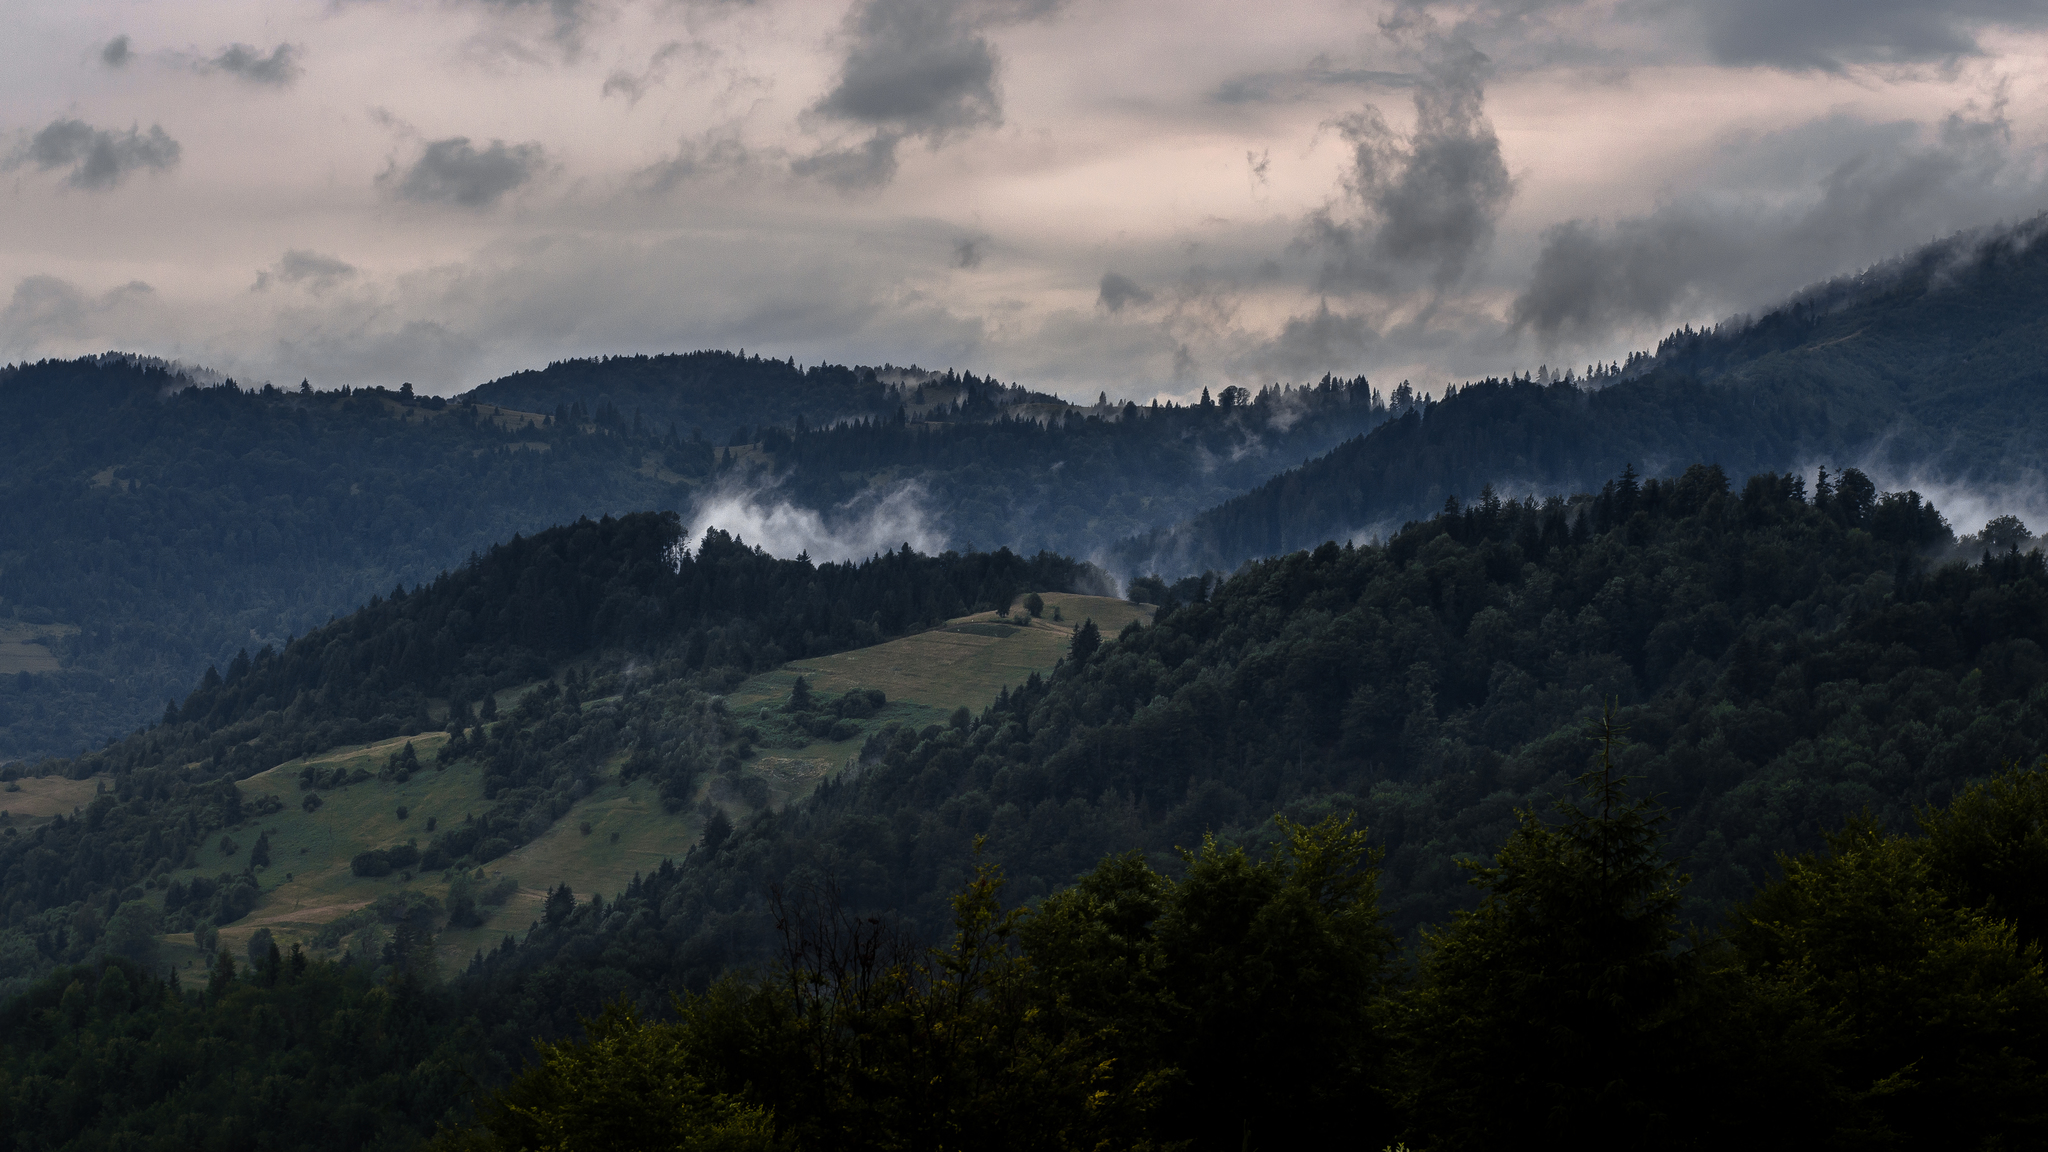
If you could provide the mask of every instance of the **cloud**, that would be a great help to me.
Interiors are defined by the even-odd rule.
[[[596,8],[592,0],[474,0],[480,7],[509,14],[542,13],[552,18],[551,37],[573,53],[581,44],[582,35]]]
[[[2040,156],[2016,157],[2002,99],[1986,107],[1969,104],[1930,126],[1902,122],[1872,124],[1841,113],[1757,138],[1727,142],[1709,170],[1645,214],[1613,220],[1570,219],[1548,229],[1525,286],[1509,310],[1516,330],[1533,332],[1547,344],[1598,341],[1612,334],[1716,308],[1757,306],[1813,281],[1983,220],[2024,215],[2036,209],[2048,186],[2040,174]]]
[[[1853,65],[1940,64],[1982,54],[1978,33],[1991,26],[2033,30],[2048,27],[2048,9],[2033,0],[1954,0],[1936,4],[1921,0],[1707,0],[1689,5],[1694,16],[1704,27],[1707,45],[1719,63],[1741,66],[1759,65],[1789,70],[1840,72]]]
[[[1100,282],[1098,304],[1112,313],[1120,312],[1128,305],[1149,305],[1154,299],[1154,295],[1128,276],[1114,272],[1106,272]]]
[[[1313,314],[1288,318],[1279,333],[1248,358],[1268,375],[1290,380],[1312,380],[1325,373],[1354,373],[1364,356],[1379,340],[1371,320],[1361,314],[1333,312],[1324,299]]]
[[[1333,125],[1351,149],[1351,162],[1342,180],[1348,199],[1363,215],[1348,219],[1327,208],[1310,216],[1306,241],[1326,254],[1318,288],[1324,292],[1395,291],[1403,269],[1424,269],[1439,294],[1460,280],[1474,257],[1490,239],[1515,190],[1498,139],[1485,113],[1482,79],[1489,60],[1462,40],[1438,41],[1424,79],[1414,87],[1415,126],[1405,138],[1391,129],[1377,105],[1338,119]]]
[[[737,538],[788,559],[804,553],[819,562],[856,560],[896,549],[907,542],[914,550],[932,555],[945,549],[948,535],[935,524],[924,488],[915,482],[903,482],[878,492],[868,492],[832,510],[829,516],[773,497],[772,490],[724,489],[703,499],[694,512],[688,540],[694,543],[713,527],[733,533]]]
[[[791,162],[791,172],[798,177],[816,179],[844,191],[862,191],[886,185],[895,177],[898,166],[895,150],[903,137],[898,133],[878,132],[864,143],[850,148],[822,150]]]
[[[445,203],[471,208],[485,208],[536,177],[546,165],[544,149],[536,142],[511,145],[494,139],[487,148],[478,151],[467,137],[455,137],[427,143],[421,154],[400,177],[394,168],[378,178],[381,183],[395,183],[395,192],[399,197],[423,203]]]
[[[985,255],[983,248],[987,241],[987,237],[971,237],[955,240],[953,247],[952,267],[960,269],[977,269],[983,262]]]
[[[668,41],[652,54],[646,67],[638,74],[617,68],[608,76],[601,89],[601,99],[616,95],[624,96],[629,105],[636,105],[649,89],[666,80],[668,63],[686,50],[680,41]]]
[[[42,129],[4,164],[9,171],[28,164],[44,172],[70,166],[67,184],[80,189],[98,191],[117,187],[131,173],[139,170],[166,171],[176,166],[182,152],[179,144],[155,124],[145,133],[132,126],[126,133],[96,128],[78,119],[59,119]]]
[[[31,275],[18,282],[6,308],[0,311],[0,353],[26,357],[53,342],[111,335],[135,330],[156,302],[154,289],[139,280],[117,287],[95,298],[66,280],[50,275]]]
[[[100,53],[101,62],[108,67],[117,68],[125,66],[133,57],[129,35],[122,34],[114,37],[103,46]]]
[[[234,43],[200,66],[202,71],[226,73],[253,84],[277,87],[287,87],[304,71],[298,62],[300,50],[289,44],[279,43],[267,56],[259,49],[246,44]]]
[[[814,118],[872,131],[866,142],[850,146],[828,146],[792,164],[795,175],[818,179],[847,191],[875,188],[892,180],[897,168],[896,150],[905,139],[923,139],[932,149],[959,135],[1002,124],[1002,103],[998,85],[999,57],[985,34],[991,27],[1042,17],[1059,7],[1056,2],[979,3],[974,0],[861,0],[847,16],[849,44],[834,87],[809,110]]]
[[[317,294],[356,276],[358,269],[337,258],[302,249],[292,249],[286,251],[273,267],[260,273],[252,290],[263,290],[273,279],[288,285],[302,286]]]
[[[1208,99],[1218,104],[1237,105],[1302,101],[1311,99],[1320,91],[1339,88],[1404,89],[1414,86],[1419,78],[1409,73],[1361,68],[1334,68],[1327,57],[1319,57],[1302,69],[1251,73],[1227,79],[1208,93]]]
[[[642,191],[656,195],[664,194],[685,183],[710,175],[741,172],[754,166],[756,158],[739,138],[736,130],[719,130],[713,129],[694,141],[686,140],[681,142],[675,155],[640,170],[634,174],[632,183]]]

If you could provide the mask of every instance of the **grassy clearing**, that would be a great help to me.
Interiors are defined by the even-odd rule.
[[[35,673],[54,672],[61,668],[60,662],[47,646],[47,642],[77,633],[77,627],[69,625],[36,625],[9,621],[0,623],[0,675],[11,675],[23,672]]]
[[[1004,687],[1049,671],[1067,651],[1074,626],[1091,617],[1108,637],[1133,619],[1149,619],[1150,608],[1110,599],[1049,593],[1043,618],[1017,628],[995,613],[984,613],[865,650],[794,663],[746,681],[727,698],[736,717],[773,735],[740,771],[765,783],[770,805],[778,808],[805,796],[857,754],[867,734],[892,721],[917,726],[942,722],[961,705],[979,711]],[[404,783],[373,778],[408,737],[338,748],[279,766],[240,782],[247,803],[274,795],[284,808],[229,832],[237,851],[224,855],[216,839],[200,851],[196,867],[172,872],[173,881],[242,870],[258,835],[268,831],[272,863],[257,873],[263,895],[254,912],[220,931],[222,943],[240,954],[257,928],[268,928],[282,947],[311,944],[320,927],[391,892],[408,889],[444,898],[448,881],[440,873],[355,877],[349,863],[361,851],[431,840],[428,821],[446,829],[485,809],[482,766],[470,762],[436,769],[432,756],[448,737],[436,731],[409,738],[424,766]],[[542,836],[485,867],[488,878],[513,877],[519,889],[504,905],[486,908],[482,927],[443,932],[438,949],[445,971],[460,969],[477,949],[492,947],[507,933],[522,933],[539,915],[545,892],[564,882],[581,896],[617,894],[632,878],[686,853],[702,831],[698,806],[667,814],[649,781],[619,783],[616,762],[603,775],[601,785]],[[847,740],[814,740],[793,736],[780,710],[799,674],[821,695],[836,696],[854,688],[880,688],[890,702]],[[43,818],[91,802],[94,781],[21,781],[23,812],[31,802]],[[307,765],[365,770],[373,779],[319,793],[324,803],[316,812],[304,812],[298,776]],[[188,933],[164,938],[167,958],[181,968],[204,962]],[[749,809],[707,779],[694,800],[718,804],[737,820]],[[510,710],[532,685],[499,693],[499,709]],[[1056,606],[1064,620],[1050,621]]]
[[[310,948],[321,926],[395,891],[409,890],[444,898],[448,881],[442,873],[357,877],[349,863],[359,852],[411,842],[423,847],[431,837],[427,821],[445,829],[486,808],[481,765],[463,762],[436,770],[431,757],[447,736],[432,732],[409,738],[426,766],[404,783],[372,779],[319,793],[324,803],[315,813],[304,812],[298,774],[311,764],[375,772],[408,741],[404,737],[333,750],[278,766],[239,784],[248,803],[273,794],[286,807],[227,834],[238,844],[233,856],[220,853],[217,839],[200,853],[197,867],[171,873],[173,881],[242,870],[258,834],[269,832],[272,864],[257,873],[263,895],[254,912],[220,931],[222,944],[240,955],[257,928],[268,928],[282,948],[298,942]],[[485,866],[487,878],[513,877],[519,890],[502,906],[485,906],[482,927],[444,931],[437,947],[445,970],[459,969],[478,948],[494,947],[505,934],[523,932],[538,916],[546,891],[565,881],[580,895],[618,893],[637,872],[651,871],[666,857],[681,857],[702,831],[694,811],[672,816],[662,811],[652,786],[643,780],[620,786],[615,765],[603,784],[538,839]],[[167,958],[181,968],[203,960],[187,933],[163,937]],[[92,781],[85,781],[82,796],[91,799]]]
[[[16,828],[17,835],[26,834],[58,814],[69,816],[91,802],[101,784],[111,782],[105,777],[72,780],[57,776],[23,778],[0,786],[0,826]]]
[[[752,707],[781,704],[799,674],[805,677],[815,691],[836,695],[854,688],[880,688],[893,704],[884,718],[916,723],[940,722],[958,706],[977,712],[992,703],[1002,687],[1019,685],[1032,673],[1047,674],[1070,647],[1073,630],[1090,618],[1109,639],[1132,620],[1149,621],[1152,608],[1116,599],[1053,593],[1044,595],[1044,614],[1021,629],[1002,622],[1011,615],[987,612],[953,620],[938,628],[864,649],[799,661],[748,681],[733,693],[730,702],[737,716]],[[1057,607],[1064,620],[1056,623],[1050,618]],[[905,712],[895,712],[897,700],[909,706]]]

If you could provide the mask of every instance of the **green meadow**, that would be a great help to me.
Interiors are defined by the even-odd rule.
[[[297,942],[311,950],[321,927],[392,892],[410,890],[442,899],[448,876],[399,872],[380,878],[354,876],[349,863],[360,852],[410,843],[424,848],[434,832],[487,809],[481,764],[464,761],[438,768],[432,761],[447,735],[432,732],[325,751],[280,765],[239,783],[247,805],[272,797],[283,807],[227,833],[235,851],[223,853],[218,838],[201,850],[196,866],[171,872],[170,881],[242,871],[258,835],[269,834],[271,864],[256,871],[263,897],[252,913],[221,931],[221,942],[240,953],[256,930],[267,927],[282,948]],[[783,738],[764,742],[739,772],[763,781],[771,808],[800,800],[856,757],[868,734],[892,722],[916,727],[944,722],[956,708],[985,708],[1002,688],[1050,671],[1068,649],[1074,628],[1092,618],[1107,638],[1133,620],[1149,620],[1152,608],[1107,598],[1045,593],[1043,616],[1019,627],[1008,614],[982,613],[867,649],[795,662],[743,682],[726,699],[736,719]],[[518,887],[502,904],[482,906],[483,926],[445,930],[437,944],[445,971],[460,967],[477,951],[531,926],[547,891],[564,882],[580,895],[617,893],[634,877],[682,855],[699,839],[707,804],[723,808],[737,823],[751,808],[708,778],[683,812],[667,814],[648,780],[620,783],[618,758],[602,772],[603,783],[539,838],[488,864],[481,888],[510,877]],[[838,741],[790,737],[781,710],[798,676],[827,698],[855,688],[881,689],[889,703],[848,738]],[[91,801],[94,781],[22,780],[21,814],[44,818]],[[368,780],[320,791],[321,806],[306,812],[298,776],[312,765],[368,774]],[[423,766],[408,781],[379,780],[376,773],[410,740]],[[163,937],[167,955],[183,969],[202,962],[189,932]],[[500,707],[510,709],[526,689],[500,693]]]

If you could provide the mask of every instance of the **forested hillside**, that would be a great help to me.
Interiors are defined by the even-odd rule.
[[[715,705],[714,695],[751,673],[792,659],[868,644],[990,605],[1005,606],[1024,588],[1062,589],[1101,578],[1081,564],[1048,554],[1029,561],[1007,552],[931,558],[900,551],[853,566],[777,560],[714,530],[685,550],[675,514],[640,514],[579,523],[501,545],[430,584],[392,595],[276,649],[242,652],[148,728],[77,759],[42,762],[37,771],[111,776],[115,784],[79,817],[0,837],[0,980],[15,984],[39,969],[106,945],[101,932],[137,958],[151,951],[132,929],[146,922],[157,926],[141,936],[239,920],[280,877],[260,875],[257,850],[235,858],[242,871],[170,886],[167,874],[192,865],[212,841],[283,805],[274,795],[247,807],[233,782],[319,749],[442,728],[458,735],[439,760],[471,758],[488,765],[485,811],[441,833],[399,865],[437,871],[486,863],[541,834],[595,784],[595,774],[610,758],[627,754],[627,777],[651,776],[679,809],[712,771],[731,771],[761,736]],[[633,665],[636,674],[609,678],[616,702],[586,717],[579,691],[592,685],[570,673],[529,696],[502,720],[490,702],[495,690],[549,676],[566,657],[601,654],[611,666]],[[310,811],[324,792],[354,781],[308,777],[298,783]],[[426,771],[409,760],[386,766],[386,772]]]
[[[1109,554],[1117,571],[1177,576],[1337,539],[1385,536],[1407,521],[1431,514],[1452,496],[1470,500],[1485,486],[1515,496],[1587,489],[1631,464],[1647,474],[1663,474],[1703,459],[1739,476],[1758,471],[1810,470],[1816,462],[1959,484],[2006,484],[2033,478],[2048,432],[2048,253],[2046,216],[2009,231],[1954,236],[1886,265],[1812,289],[1758,318],[1739,318],[1710,331],[1681,330],[1626,365],[1486,380],[1448,389],[1445,396],[1173,528],[1133,535]]]
[[[519,372],[480,385],[460,399],[550,414],[574,404],[592,413],[608,407],[635,412],[665,430],[673,423],[683,435],[720,443],[747,441],[734,435],[764,425],[790,427],[823,425],[845,419],[894,416],[906,396],[879,378],[875,369],[825,365],[800,370],[794,363],[731,352],[703,351],[677,355],[607,357],[556,362],[543,369]]]
[[[813,369],[707,352],[690,357],[571,362],[457,403],[394,391],[200,387],[158,365],[118,356],[17,366],[0,372],[0,761],[76,753],[152,718],[210,664],[225,666],[237,650],[276,646],[402,582],[420,583],[515,533],[629,509],[674,509],[692,518],[709,495],[816,509],[828,534],[870,514],[874,496],[906,489],[932,536],[964,547],[1087,554],[1126,534],[1177,521],[1383,419],[1387,411],[1362,380],[1243,393],[1185,408],[1079,410],[957,373],[893,391],[884,413],[836,425],[806,424],[806,406],[844,417],[834,397],[882,395],[871,370]],[[744,401],[749,419],[743,448],[714,443],[690,422]],[[703,377],[674,375],[667,360],[693,364]],[[499,408],[514,399],[539,411]]]
[[[1255,394],[1237,387],[1193,404],[1105,405],[1054,418],[1008,412],[971,393],[957,406],[937,399],[939,385],[924,388],[926,405],[944,408],[920,419],[859,421],[794,434],[784,429],[758,430],[758,451],[720,479],[765,499],[786,499],[808,508],[857,507],[861,497],[910,485],[914,504],[957,545],[1095,556],[1132,532],[1173,523],[1383,421],[1406,405],[1405,395],[1389,403],[1361,377],[1297,387],[1274,385]]]
[[[770,1132],[804,1146],[879,1147],[935,1123],[973,1147],[1187,1137],[1202,1147],[1282,1146],[1342,1131],[1482,1148],[1502,1136],[1463,1093],[1550,1102],[1555,1123],[1597,1126],[1602,1145],[1720,1139],[1802,1146],[1846,1130],[1926,1137],[1967,1088],[1978,1135],[2032,1131],[2046,1024],[2031,882],[1996,860],[2027,860],[2041,777],[2014,777],[1904,839],[1918,813],[2048,746],[2048,569],[2038,551],[1935,564],[1954,536],[1935,508],[1846,470],[1809,492],[1798,477],[1762,474],[1734,489],[1717,467],[1695,466],[1673,480],[1624,474],[1589,497],[1460,505],[1372,547],[1330,545],[1149,593],[1166,602],[1150,626],[1077,631],[1065,663],[942,725],[884,728],[809,800],[726,827],[616,893],[552,892],[531,931],[480,954],[444,992],[431,989],[429,943],[476,898],[471,868],[545,825],[611,761],[679,799],[753,755],[759,735],[717,699],[743,672],[1092,575],[1056,557],[888,555],[858,566],[776,560],[713,533],[685,552],[674,516],[590,521],[499,547],[470,565],[211,677],[154,728],[56,768],[115,781],[82,815],[0,840],[6,956],[17,974],[84,961],[36,986],[1,1042],[12,1127],[47,1140],[180,1131],[209,1142],[408,1147],[439,1121],[464,1122],[461,1083],[506,1084],[535,1036],[565,1038],[616,998],[658,1015],[679,989],[709,990],[666,1032],[613,1015],[588,1048],[560,1048],[459,1146],[495,1146],[529,1123],[595,1123],[592,1100],[618,1123],[702,1123],[742,1147]],[[325,742],[434,724],[445,714],[450,757],[487,764],[497,808],[423,839],[403,867],[442,871],[448,897],[396,907],[392,934],[338,962],[255,951],[250,974],[221,959],[203,997],[150,976],[152,932],[234,922],[264,875],[253,866],[201,892],[156,884],[184,854],[251,820],[228,781]],[[470,702],[575,655],[576,663],[500,717]],[[682,1105],[649,1120],[635,1077],[657,1071]],[[378,1060],[410,1060],[420,1073],[396,1093],[375,1078]],[[200,1045],[219,1056],[197,1079],[147,1071],[179,1065]],[[1943,996],[1949,1027],[1892,1008]],[[329,1109],[347,1128],[298,1132],[290,1117]],[[1761,1101],[1756,1112],[1703,1120],[1730,1093]],[[258,1069],[278,1069],[275,1093],[234,1093]],[[786,712],[833,717],[832,704],[792,694]],[[780,958],[786,977],[719,984]],[[952,952],[926,963],[912,941],[947,939]],[[1871,932],[1905,965],[1872,968]],[[1494,860],[1475,893],[1459,860]],[[1728,930],[1672,951],[1689,927]],[[1578,795],[1559,821],[1527,815]],[[991,1047],[926,1047],[943,1034]],[[306,798],[349,782],[309,779]],[[1018,923],[1000,901],[1038,905]],[[1787,869],[1775,853],[1820,852]]]
[[[0,759],[71,753],[125,732],[161,712],[166,698],[184,695],[210,662],[225,667],[237,650],[278,646],[404,581],[428,579],[496,541],[585,515],[675,503],[672,481],[649,463],[680,447],[629,427],[585,434],[392,391],[319,392],[196,386],[158,366],[107,357],[18,366],[0,376],[0,622],[46,654],[0,679]]]

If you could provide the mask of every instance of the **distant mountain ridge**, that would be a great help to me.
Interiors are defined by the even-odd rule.
[[[1815,287],[1764,314],[1701,331],[1683,329],[1662,341],[1657,351],[1587,376],[1493,378],[1450,389],[1442,400],[1415,404],[1394,421],[1183,523],[1126,539],[1108,554],[1113,570],[1177,575],[1314,545],[1325,539],[1387,535],[1403,523],[1438,511],[1451,496],[1472,501],[1486,488],[1514,496],[1588,491],[1630,463],[1651,476],[1705,460],[1738,475],[1827,464],[1856,465],[1878,475],[1929,477],[1954,483],[2014,483],[2030,476],[2048,443],[2048,243],[2048,215],[2009,229],[1956,235],[1872,269]]]

